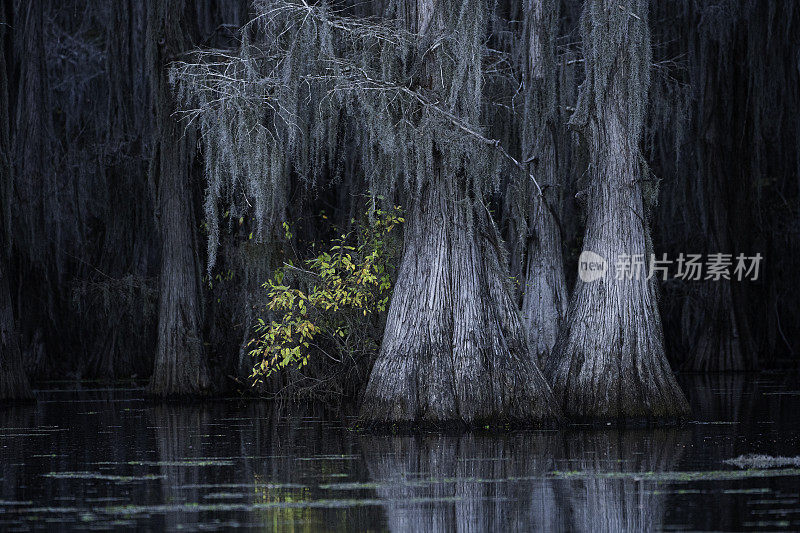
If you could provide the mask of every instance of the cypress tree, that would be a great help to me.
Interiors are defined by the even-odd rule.
[[[154,140],[150,171],[152,181],[157,184],[157,214],[161,245],[161,270],[159,282],[158,336],[153,374],[148,389],[151,394],[158,396],[202,395],[209,392],[210,384],[205,351],[200,331],[202,307],[199,266],[195,230],[197,226],[192,204],[191,171],[195,152],[195,136],[192,129],[180,124],[173,114],[178,108],[176,97],[168,79],[169,64],[191,47],[192,9],[182,0],[149,0],[147,15],[147,64],[151,85],[151,102],[154,124]]]
[[[650,80],[651,52],[647,0],[586,0],[581,25],[586,74],[571,125],[579,131],[589,155],[588,181],[586,185],[587,213],[583,250],[601,255],[609,266],[605,276],[593,281],[576,280],[564,326],[544,367],[557,396],[568,416],[597,419],[646,418],[672,418],[686,416],[689,407],[666,360],[662,328],[653,278],[622,270],[618,265],[627,257],[648,257],[651,250],[648,217],[653,192],[648,193],[649,171],[639,150]]]

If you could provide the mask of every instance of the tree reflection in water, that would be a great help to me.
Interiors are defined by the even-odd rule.
[[[200,461],[206,454],[204,444],[209,430],[210,408],[205,406],[158,404],[149,411],[156,437],[156,443],[160,473],[163,477],[161,502],[177,505],[173,511],[165,514],[166,528],[186,527],[200,522],[198,513],[181,511],[180,504],[200,502],[202,496],[198,486],[205,481],[202,469],[190,467],[191,461]]]
[[[0,405],[0,500],[13,502],[23,497],[20,490],[20,486],[25,484],[28,469],[25,461],[26,451],[29,447],[27,435],[36,435],[36,408],[31,405],[22,405],[10,406]],[[15,438],[15,434],[21,436]]]
[[[568,509],[570,529],[576,531],[649,531],[662,529],[668,486],[662,482],[640,477],[636,474],[672,471],[676,466],[688,441],[688,432],[674,428],[654,430],[632,430],[574,431],[565,433],[564,457],[559,462],[565,473],[563,482],[555,485],[565,491],[561,503]]]
[[[362,438],[365,461],[379,497],[385,500],[388,527],[393,531],[494,531],[517,530],[566,531],[645,531],[661,528],[667,487],[652,480],[641,480],[635,473],[668,471],[676,467],[688,434],[678,428],[656,430],[624,430],[620,429],[555,432],[527,432],[500,436],[482,435],[366,436]]]
[[[595,531],[676,529],[735,530],[751,526],[798,529],[795,517],[798,472],[735,468],[724,461],[751,452],[790,457],[797,455],[800,392],[796,375],[758,375],[693,379],[688,387],[695,419],[682,428],[617,429],[571,426],[555,431],[398,436],[365,434],[353,429],[350,420],[326,419],[320,411],[293,406],[285,413],[277,403],[216,401],[189,404],[155,403],[143,399],[141,389],[71,388],[40,390],[37,405],[0,408],[0,529],[34,529],[42,526],[108,529],[123,526],[146,530],[257,528],[268,530],[382,531],[493,530]]]

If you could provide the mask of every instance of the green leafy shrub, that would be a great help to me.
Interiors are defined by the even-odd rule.
[[[369,222],[360,225],[357,229],[334,240],[330,249],[304,262],[302,267],[286,264],[275,272],[274,277],[263,285],[267,292],[266,314],[271,320],[258,319],[250,353],[255,360],[251,377],[256,385],[277,371],[294,370],[309,374],[304,368],[316,360],[316,372],[329,376],[345,368],[363,368],[367,359],[373,357],[379,345],[395,274],[395,265],[400,251],[400,241],[397,229],[404,221],[399,206],[388,210],[375,210]],[[287,235],[290,228],[284,224]]]

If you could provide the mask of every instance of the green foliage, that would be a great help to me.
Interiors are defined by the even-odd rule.
[[[301,369],[307,365],[311,357],[324,355],[336,361],[355,360],[377,350],[379,339],[374,333],[384,319],[395,275],[394,265],[399,247],[396,228],[404,222],[400,208],[396,206],[388,211],[377,209],[368,222],[349,234],[343,234],[334,240],[330,249],[304,262],[304,269],[287,263],[275,272],[274,277],[263,285],[267,292],[266,312],[275,318],[269,322],[259,318],[255,327],[255,338],[250,341],[254,365],[251,377],[257,384],[277,371],[291,367]],[[289,225],[284,223],[285,233],[290,234]]]

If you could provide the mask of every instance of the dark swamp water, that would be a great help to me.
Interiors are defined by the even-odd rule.
[[[278,417],[269,404],[219,401],[185,405],[161,405],[142,400],[142,389],[83,384],[54,384],[38,392],[38,405],[0,409],[0,530],[58,529],[223,530],[234,528],[297,531],[336,530],[449,531],[453,530],[502,531],[734,530],[739,529],[800,530],[800,423],[800,382],[795,375],[770,374],[680,378],[694,408],[694,419],[682,427],[662,429],[595,429],[572,427],[561,431],[517,432],[499,436],[476,434],[463,435],[373,436],[346,429],[342,422],[310,417]],[[784,459],[733,464],[724,461],[753,453]]]

